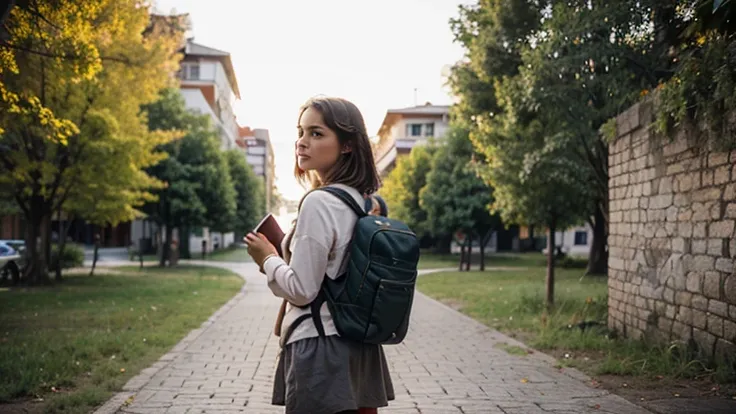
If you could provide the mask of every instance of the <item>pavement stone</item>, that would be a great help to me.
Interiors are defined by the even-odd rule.
[[[423,414],[518,413],[609,413],[642,414],[651,412],[606,391],[588,386],[589,378],[575,369],[557,369],[553,358],[537,352],[524,356],[511,355],[499,348],[498,344],[525,346],[418,292],[416,294],[409,334],[402,344],[384,347],[395,388],[396,400],[378,412]],[[192,332],[157,362],[129,381],[118,394],[97,410],[95,414],[130,413],[179,413],[283,413],[283,408],[270,405],[272,381],[278,350],[278,342],[272,331],[280,300],[272,295],[263,276],[252,263],[222,263],[190,261],[189,263],[226,267],[247,279],[244,288],[200,327]]]

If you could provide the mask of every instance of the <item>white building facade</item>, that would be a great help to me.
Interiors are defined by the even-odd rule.
[[[266,199],[266,211],[271,211],[271,205],[272,197],[275,185],[275,161],[273,148],[270,139],[270,135],[268,129],[260,129],[262,128],[251,129],[247,127],[241,127],[239,135],[241,140],[239,143],[245,151],[247,163],[251,166],[255,174],[263,179]]]
[[[188,39],[182,51],[183,57],[178,75],[180,82],[180,91],[184,99],[186,108],[196,113],[209,115],[212,125],[219,133],[220,147],[223,151],[239,148],[239,129],[233,107],[236,99],[240,99],[240,93],[229,53],[195,43],[192,39]],[[190,228],[189,236],[181,234],[175,229],[174,238],[179,240],[180,248],[184,249],[182,237],[187,238],[187,250],[192,254],[201,254],[204,240],[207,251],[230,246],[234,241],[234,233],[213,233],[206,227]],[[131,225],[131,239],[136,246],[142,240],[148,240],[148,244],[156,244],[153,240],[164,231],[151,223],[136,219]]]
[[[394,168],[397,157],[409,153],[414,146],[426,144],[430,138],[441,140],[446,134],[449,123],[449,106],[426,104],[424,105],[400,109],[392,109],[388,110],[378,133],[378,141],[374,146],[374,152],[377,168],[380,174],[385,176]]]

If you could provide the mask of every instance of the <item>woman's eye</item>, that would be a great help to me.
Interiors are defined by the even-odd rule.
[[[317,137],[322,135],[320,133],[316,131],[312,131],[311,136],[313,137]]]

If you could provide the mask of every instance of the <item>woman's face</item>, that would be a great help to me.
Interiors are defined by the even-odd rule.
[[[341,148],[336,132],[328,128],[324,122],[323,115],[316,109],[312,107],[308,107],[302,114],[299,120],[298,131],[298,139],[296,143],[296,148],[297,164],[300,169],[306,171],[315,171],[323,180],[334,165],[335,165],[342,153],[346,151]]]

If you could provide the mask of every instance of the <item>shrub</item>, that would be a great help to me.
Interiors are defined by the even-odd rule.
[[[73,244],[66,244],[61,259],[61,268],[64,269],[83,266],[84,260],[84,252],[81,247]],[[51,253],[50,270],[56,270],[59,263],[59,256],[58,254],[59,248],[55,243],[52,247]]]

